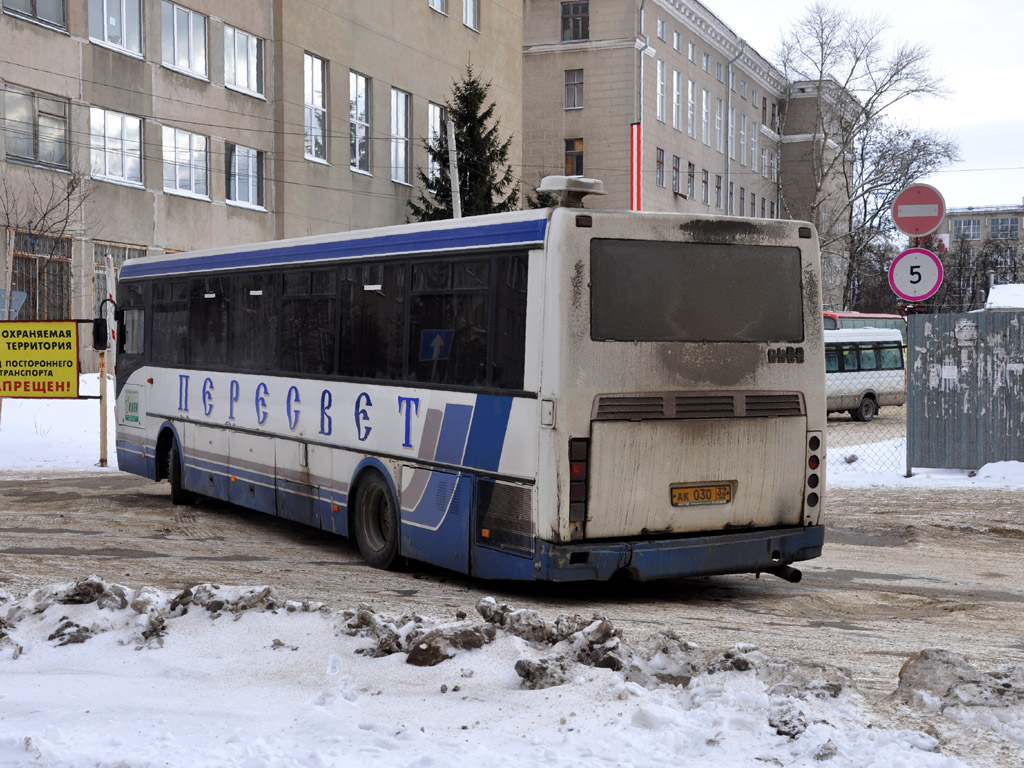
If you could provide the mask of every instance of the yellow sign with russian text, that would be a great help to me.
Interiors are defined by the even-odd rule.
[[[72,321],[0,321],[0,398],[77,398],[79,377],[77,322]]]

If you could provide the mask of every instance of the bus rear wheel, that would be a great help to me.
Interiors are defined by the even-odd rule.
[[[166,458],[167,463],[166,473],[171,489],[171,500],[173,505],[185,505],[192,504],[195,500],[195,494],[183,488],[181,481],[182,475],[181,455],[176,438],[172,438]]]
[[[380,473],[374,470],[369,470],[363,476],[356,491],[353,524],[355,540],[364,559],[373,567],[383,569],[393,568],[397,561],[399,545],[399,530],[398,509],[392,498],[389,486]]]
[[[851,415],[855,421],[864,422],[870,422],[878,412],[876,401],[868,396],[861,399],[859,407],[851,411]]]

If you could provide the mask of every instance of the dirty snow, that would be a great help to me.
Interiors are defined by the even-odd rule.
[[[390,616],[362,605],[339,609],[289,599],[270,586],[196,585],[176,592],[112,583],[95,574],[67,584],[42,585],[28,595],[0,594],[0,766],[147,768],[154,766],[289,768],[366,765],[407,768],[460,765],[647,766],[799,766],[949,768],[972,765],[942,754],[933,736],[878,721],[842,666],[822,666],[763,653],[753,644],[704,649],[665,629],[646,638],[627,638],[602,615],[564,615],[552,620],[486,598],[449,616]],[[893,700],[928,716],[945,718],[1017,748],[1024,765],[1024,671],[1007,665],[983,670],[942,649],[925,649],[905,662]],[[98,403],[7,399],[0,410],[0,471],[23,478],[37,471],[114,471],[98,469]],[[910,478],[865,476],[853,482],[1024,486],[1020,462],[986,466],[974,476],[943,470]]]

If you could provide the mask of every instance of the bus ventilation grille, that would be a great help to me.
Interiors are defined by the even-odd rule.
[[[802,395],[796,392],[745,392],[709,393],[676,392],[668,393],[602,395],[596,398],[592,416],[593,420],[632,421],[671,419],[700,419],[803,416],[806,412]]]
[[[531,490],[525,487],[483,479],[477,481],[478,509],[476,536],[477,544],[496,546],[532,555],[534,546],[533,538]]]

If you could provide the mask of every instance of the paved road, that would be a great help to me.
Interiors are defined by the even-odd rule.
[[[274,585],[285,598],[321,600],[338,609],[366,603],[394,616],[410,610],[433,616],[449,616],[488,595],[522,608],[535,608],[551,619],[560,613],[605,614],[634,641],[665,628],[703,646],[723,648],[738,642],[753,643],[769,653],[850,667],[858,686],[888,723],[895,716],[906,727],[929,731],[941,739],[946,752],[971,758],[999,748],[973,741],[966,728],[920,720],[907,711],[894,712],[891,698],[902,662],[921,649],[938,646],[966,654],[975,665],[988,671],[1005,662],[1024,666],[1024,500],[1018,491],[833,489],[827,498],[828,532],[824,557],[803,565],[804,580],[795,586],[772,577],[734,576],[635,584],[542,585],[481,582],[415,564],[395,573],[369,569],[348,541],[262,515],[215,503],[176,508],[169,503],[167,486],[116,472],[0,480],[0,587],[20,595],[32,587],[97,574],[107,581],[172,590],[203,582]],[[1014,765],[1006,755],[993,754],[994,765]]]

